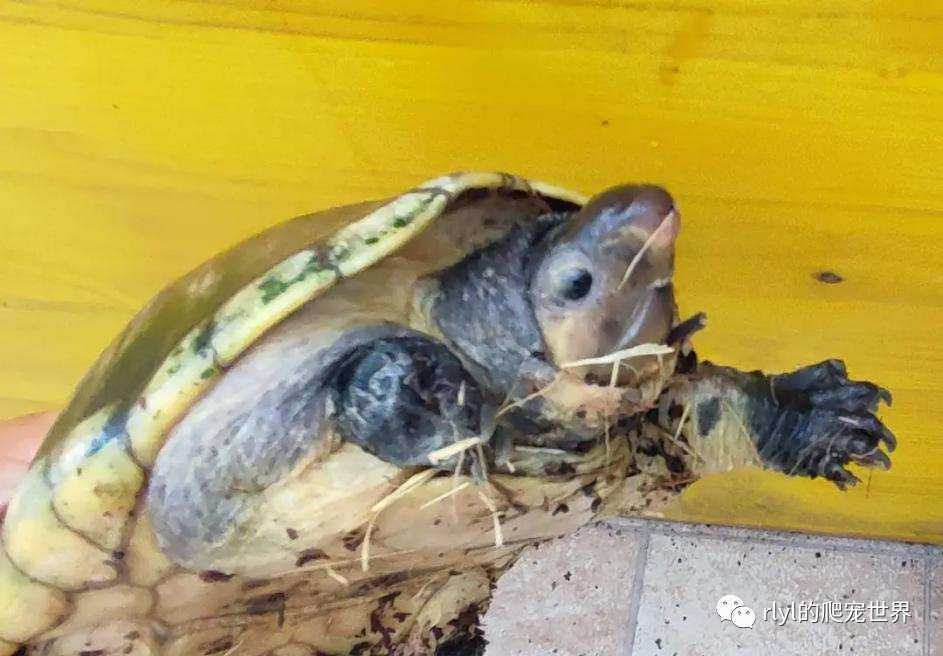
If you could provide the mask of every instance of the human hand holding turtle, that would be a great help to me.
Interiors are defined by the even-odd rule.
[[[841,488],[857,482],[848,464],[886,467],[896,440],[874,414],[890,394],[874,384],[851,381],[837,359],[774,376],[699,363],[690,340],[702,320],[680,321],[673,296],[674,249],[681,221],[672,196],[654,185],[619,186],[587,200],[572,192],[500,173],[462,173],[433,180],[392,200],[333,209],[276,227],[222,255],[170,286],[144,310],[93,367],[47,438],[8,511],[0,554],[0,610],[0,656],[19,650],[53,656],[89,651],[102,654],[294,656],[299,654],[445,654],[477,640],[476,616],[487,604],[493,582],[529,544],[570,531],[603,514],[656,514],[702,474],[752,466],[830,480]]]
[[[16,486],[24,477],[35,454],[56,417],[55,413],[45,412],[19,417],[0,422],[0,523],[1,523],[6,506]]]

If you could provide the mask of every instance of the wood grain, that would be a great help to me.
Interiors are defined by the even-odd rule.
[[[940,369],[943,356],[943,7],[922,1],[792,0],[729,0],[381,2],[62,0],[0,1],[0,417],[62,405],[85,368],[128,319],[163,284],[230,244],[292,215],[396,192],[432,175],[455,169],[505,169],[591,192],[614,182],[645,180],[666,184],[680,200],[684,222],[678,282],[685,312],[707,310],[711,324],[698,346],[710,360],[776,372],[835,355],[847,360],[853,376],[877,380],[893,389],[897,402],[884,416],[902,441],[891,473],[877,473],[855,491],[842,495],[823,482],[799,482],[772,474],[744,473],[701,482],[688,491],[673,517],[797,529],[943,541],[943,449]],[[823,269],[839,274],[845,282],[825,285],[812,276]]]

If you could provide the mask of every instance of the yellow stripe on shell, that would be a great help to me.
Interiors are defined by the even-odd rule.
[[[206,336],[212,328],[211,322],[205,322],[191,331],[165,361],[129,412],[125,428],[135,458],[145,467],[152,467],[169,426],[174,424],[200,394],[207,389],[220,374],[213,351]]]
[[[308,249],[292,256],[240,291],[222,306],[214,317],[215,329],[210,343],[221,366],[227,366],[240,355],[247,345],[252,343],[276,323],[308,301],[335,284],[339,278],[339,274],[326,263],[322,262],[317,249]]]

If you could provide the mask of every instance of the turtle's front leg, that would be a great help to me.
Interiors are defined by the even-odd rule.
[[[841,488],[857,483],[859,479],[846,468],[849,463],[888,469],[891,459],[881,450],[894,451],[896,438],[876,415],[880,401],[890,404],[891,396],[887,390],[872,383],[849,380],[843,361],[829,360],[785,374],[767,375],[761,372],[746,372],[702,362],[691,377],[666,393],[663,404],[669,411],[667,415],[677,418],[679,411],[687,418],[683,431],[694,455],[691,469],[698,473],[728,469],[747,464],[756,464],[792,475],[827,478]]]
[[[430,453],[470,436],[483,436],[482,418],[491,414],[479,384],[450,350],[440,342],[417,333],[404,336],[378,339],[359,346],[346,356],[334,381],[335,412],[341,436],[387,462],[402,466],[428,466]]]

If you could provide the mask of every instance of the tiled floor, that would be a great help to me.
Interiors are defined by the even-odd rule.
[[[766,656],[943,656],[943,549],[921,545],[819,537],[670,523],[621,520],[592,527],[532,549],[501,579],[485,621],[489,656],[724,656],[731,654]],[[731,595],[732,618],[724,622],[719,615],[723,598]]]

